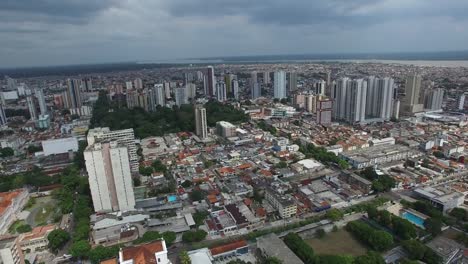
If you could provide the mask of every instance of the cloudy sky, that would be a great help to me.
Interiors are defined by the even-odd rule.
[[[194,57],[282,54],[423,51],[468,50],[468,0],[462,0],[0,0],[0,67],[52,65],[166,59]]]

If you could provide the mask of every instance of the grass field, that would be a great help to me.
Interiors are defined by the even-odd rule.
[[[47,223],[52,221],[52,218],[56,209],[57,211],[58,209],[56,205],[56,201],[50,196],[35,198],[35,202],[27,209],[30,213],[26,221],[30,226],[34,227],[47,224]]]
[[[363,255],[367,253],[367,248],[358,241],[352,237],[353,236],[344,229],[340,229],[339,231],[327,233],[325,237],[320,239],[317,238],[306,240],[313,249],[316,255],[317,254],[346,255],[357,256]]]

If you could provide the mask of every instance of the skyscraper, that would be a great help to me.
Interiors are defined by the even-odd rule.
[[[290,72],[289,75],[288,85],[289,91],[290,93],[295,91],[296,89],[297,91],[297,73],[295,72]]]
[[[86,78],[85,80],[84,78],[83,85],[83,90],[86,92],[91,92],[93,90],[92,79],[90,78]]]
[[[18,85],[16,80],[7,76],[5,76],[5,77],[7,81],[7,90],[11,91],[16,90]]]
[[[319,124],[323,125],[327,125],[331,124],[332,114],[332,107],[333,103],[332,100],[326,99],[322,100],[319,100],[317,103],[316,123]]]
[[[165,93],[164,89],[163,84],[155,84],[154,87],[148,89],[148,101],[150,111],[156,111],[157,106],[165,106]]]
[[[258,83],[258,75],[256,71],[252,71],[254,72],[251,72],[251,76],[250,83],[252,86],[254,83]]]
[[[3,126],[7,124],[7,118],[5,112],[4,105],[2,104],[0,104],[0,126]]]
[[[27,104],[30,115],[31,120],[37,120],[37,113],[34,98],[31,90],[29,90],[25,93],[27,94],[26,97]]]
[[[136,78],[133,83],[133,87],[136,89],[143,89],[143,83],[141,78]]]
[[[286,75],[284,71],[279,71],[274,73],[274,98],[282,99],[287,97],[286,92]]]
[[[394,100],[393,96],[394,92],[394,80],[391,78],[376,78],[373,76],[367,77],[366,114],[366,118],[378,118],[384,120],[388,120],[392,117]]]
[[[322,80],[318,81],[318,82],[314,84],[314,88],[315,88],[314,90],[315,94],[320,95],[321,95],[325,96],[326,90],[326,82],[323,80]]]
[[[81,108],[82,104],[81,91],[81,80],[73,79],[68,79],[67,81],[66,100],[67,98],[66,107],[69,109]]]
[[[231,74],[227,74],[224,76],[224,80],[226,87],[226,93],[227,97],[232,98],[234,97],[234,93],[232,83],[234,81],[235,77],[235,75]]]
[[[89,129],[87,137],[88,147],[96,143],[96,142],[107,141],[116,141],[120,144],[122,144],[127,147],[130,163],[130,167],[132,172],[138,172],[139,166],[138,160],[137,149],[135,142],[134,132],[132,128],[128,129],[116,130],[112,131],[107,127]]]
[[[36,89],[35,92],[36,97],[38,101],[41,115],[46,115],[47,113],[47,108],[44,93],[42,89]]]
[[[424,106],[425,109],[432,110],[438,110],[442,109],[443,98],[444,96],[444,90],[441,88],[438,88],[434,89],[430,89],[425,91]]]
[[[115,141],[105,142],[98,142],[88,147],[84,152],[86,167],[89,177],[89,183],[95,212],[124,211],[135,210],[135,200],[130,169],[130,165],[127,147]]]
[[[174,94],[176,105],[180,107],[183,104],[188,104],[188,100],[187,96],[186,89],[185,87],[174,88]]]
[[[460,95],[460,96],[458,100],[458,110],[462,110],[464,109],[465,99],[465,94],[464,94]]]
[[[206,89],[205,91],[207,96],[211,97],[215,96],[216,92],[216,80],[214,72],[214,68],[213,66],[209,66],[207,67],[206,82]]]
[[[352,80],[346,77],[338,80],[336,87],[332,91],[332,98],[334,99],[333,108],[333,115],[335,119],[345,121],[351,123],[361,122],[365,121],[366,98],[367,86],[367,82],[362,79]]]
[[[253,100],[261,96],[261,89],[259,84],[258,83],[254,83],[251,91],[251,97]]]
[[[199,138],[204,139],[207,137],[208,134],[207,127],[206,110],[202,105],[199,105],[195,106],[195,116],[196,130],[196,134]]]
[[[239,100],[239,85],[237,80],[235,78],[232,82],[233,96],[235,100]]]
[[[223,82],[217,82],[216,87],[216,95],[217,99],[219,102],[223,102],[227,100],[227,95],[226,84]]]
[[[412,114],[414,113],[421,112],[423,109],[423,104],[419,103],[421,102],[420,97],[421,83],[422,79],[420,75],[411,75],[413,76],[408,76],[406,80],[405,91],[405,96],[403,101],[402,102],[402,107],[404,112]]]
[[[263,83],[265,84],[269,84],[270,82],[270,72],[263,72]]]

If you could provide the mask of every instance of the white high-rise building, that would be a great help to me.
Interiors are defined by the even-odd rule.
[[[206,113],[206,109],[201,105],[197,105],[195,108],[195,118],[196,130],[196,134],[199,138],[204,139],[208,136],[207,124]]]
[[[47,112],[47,108],[44,93],[42,89],[36,89],[35,92],[36,97],[38,101],[41,115],[46,115],[48,111]]]
[[[218,101],[221,102],[225,102],[227,99],[227,93],[226,86],[224,82],[217,82],[216,87],[216,96]]]
[[[441,88],[438,88],[434,89],[426,90],[424,94],[425,94],[424,103],[424,108],[430,110],[438,110],[442,109],[442,106],[444,94],[444,90]]]
[[[96,142],[105,141],[116,141],[120,144],[127,146],[129,158],[131,170],[133,172],[138,172],[139,165],[138,162],[137,148],[135,142],[134,130],[131,127],[130,129],[116,130],[112,131],[107,127],[89,129],[87,137],[88,147],[96,143]]]
[[[465,99],[465,94],[464,94],[460,95],[460,96],[458,100],[458,110],[462,110],[464,109]]]
[[[185,86],[187,94],[187,97],[191,99],[195,99],[196,95],[196,85],[193,83],[187,83]]]
[[[383,120],[388,120],[392,117],[394,100],[393,96],[394,92],[394,80],[391,78],[376,78],[373,76],[367,77],[366,114],[366,118],[375,118]]]
[[[212,97],[216,95],[216,78],[214,72],[214,67],[212,66],[208,66],[207,68],[207,72],[205,80],[205,95]]]
[[[87,147],[84,153],[86,167],[89,177],[89,182],[94,208],[96,212],[125,211],[130,211],[135,209],[135,200],[132,182],[128,152],[126,146],[115,141],[108,142],[99,142]]]
[[[163,83],[164,87],[165,97],[167,98],[171,98],[171,87],[169,82],[165,82]]]
[[[279,71],[274,73],[274,98],[282,99],[287,97],[286,90],[286,73],[283,71]]]
[[[239,85],[237,80],[233,80],[232,83],[233,95],[235,100],[239,100]]]
[[[132,90],[133,88],[133,83],[131,81],[127,81],[126,84],[126,89],[128,90]]]
[[[251,93],[251,97],[253,100],[261,96],[261,89],[259,84],[258,83],[254,83],[252,87]]]
[[[188,104],[188,99],[185,87],[174,88],[174,94],[176,105],[180,107],[180,106],[184,104]]]
[[[81,90],[82,82],[81,80],[75,79],[68,79],[67,82],[67,89],[65,93],[66,97],[65,103],[65,107],[68,109],[77,109],[81,108],[82,104]]]
[[[325,96],[326,90],[326,81],[322,80],[318,81],[320,82],[315,83],[315,94],[320,95],[321,95]]]
[[[270,72],[263,72],[263,83],[265,84],[269,84],[270,82]]]
[[[154,87],[155,95],[154,93],[155,99],[155,104],[161,106],[165,106],[165,90],[162,84],[155,84]]]
[[[143,89],[143,83],[141,78],[136,78],[133,83],[135,84],[132,86],[136,88],[134,89]]]
[[[334,118],[338,120],[342,120],[350,123],[354,123],[361,122],[365,121],[366,97],[367,87],[367,83],[364,79],[351,80],[348,78],[341,78],[337,83],[336,87],[332,91],[332,97],[334,100],[333,107],[334,111],[333,112]]]
[[[305,94],[305,105],[306,111],[312,113],[316,113],[317,105],[317,96],[311,94],[307,94],[306,96]]]

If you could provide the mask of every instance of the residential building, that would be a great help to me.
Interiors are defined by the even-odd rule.
[[[222,121],[220,121],[216,123],[216,131],[219,136],[226,138],[232,137],[236,135],[236,126],[228,122]]]
[[[207,69],[207,73],[205,76],[205,95],[212,97],[216,95],[216,78],[214,72],[214,67],[212,66],[208,66]]]
[[[48,111],[47,112],[47,108],[44,93],[42,89],[36,89],[35,91],[35,95],[38,101],[41,115],[46,115]]]
[[[283,71],[279,71],[274,73],[274,98],[281,99],[285,98],[287,97],[286,88],[286,73]]]
[[[27,94],[26,99],[27,104],[30,115],[30,119],[34,121],[35,120],[37,120],[37,113],[34,98],[32,94],[30,94],[31,92],[29,89],[29,94]]]
[[[3,126],[7,124],[7,117],[6,117],[4,105],[0,103],[0,126]]]
[[[365,117],[371,119],[376,118],[382,120],[388,120],[392,117],[393,113],[393,106],[394,100],[393,96],[394,92],[394,80],[391,78],[376,78],[373,76],[371,76],[366,79],[367,83],[366,100]]]
[[[158,240],[153,242],[136,246],[128,247],[120,250],[119,255],[119,264],[141,264],[145,263],[166,264],[172,264],[167,255],[168,251],[164,240]]]
[[[424,103],[424,109],[433,110],[441,110],[442,108],[443,99],[444,95],[444,90],[441,88],[438,88],[434,89],[430,89],[425,91],[424,96],[425,94]]]
[[[48,129],[50,127],[51,119],[50,121],[50,117],[47,113],[47,115],[39,115],[39,117],[37,123],[37,127],[41,129]]]
[[[421,104],[421,97],[420,99],[421,91],[421,83],[422,79],[420,75],[412,75],[407,77],[405,87],[405,96],[402,102],[402,109],[405,113],[412,114],[423,111],[423,104]]]
[[[290,72],[289,75],[288,83],[289,93],[293,92],[297,90],[297,73],[295,72]]]
[[[332,113],[333,101],[328,99],[322,99],[324,100],[319,100],[317,104],[316,118],[316,122],[317,124],[326,125],[330,125],[332,121]]]
[[[121,211],[135,210],[135,202],[129,161],[127,147],[122,144],[118,145],[117,141],[111,141],[109,142],[95,143],[87,147],[84,153],[86,167],[89,177],[89,181],[94,208],[96,212]]]
[[[281,263],[296,264],[301,264],[305,263],[301,261],[298,256],[297,257],[291,249],[276,235],[276,234],[273,233],[257,238],[257,247],[261,253],[265,257],[274,257],[280,259]]]
[[[208,134],[207,125],[206,113],[206,109],[201,105],[197,105],[195,108],[195,120],[196,130],[196,134],[199,138],[203,139],[207,138]]]
[[[462,94],[458,99],[458,110],[462,110],[464,109],[465,99],[465,94]]]
[[[270,82],[270,72],[266,71],[267,72],[263,72],[263,84],[269,84]]]
[[[256,99],[261,96],[261,89],[259,84],[257,83],[253,83],[252,86],[251,95],[251,99],[255,100]]]
[[[314,84],[314,91],[316,95],[320,95],[325,96],[326,94],[326,81],[322,80],[321,80]]]
[[[68,79],[67,82],[67,88],[65,92],[66,98],[65,103],[65,107],[68,109],[72,109],[81,108],[82,104],[82,99],[81,90],[82,82],[81,80],[73,79]]]
[[[216,97],[219,102],[225,102],[227,100],[227,96],[226,83],[221,81],[216,83]]]
[[[233,80],[232,83],[233,94],[233,98],[236,100],[239,100],[239,84],[237,80]]]
[[[343,78],[338,81],[336,88],[332,90],[332,97],[334,100],[333,106],[334,108],[333,115],[335,119],[345,121],[349,123],[359,123],[365,121],[366,97],[367,87],[367,83],[364,79],[351,80],[348,78]]]
[[[297,206],[292,200],[285,198],[270,188],[267,188],[265,192],[265,198],[279,213],[279,214],[283,219],[292,217],[296,215],[297,213]]]
[[[188,99],[185,87],[174,88],[174,94],[176,105],[180,107],[180,106],[184,104],[188,104]]]
[[[4,236],[0,237],[0,263],[9,264],[25,264],[24,256],[20,248],[19,243],[19,238],[20,237],[16,236],[6,235],[8,236]]]
[[[165,106],[165,93],[164,89],[163,84],[155,84],[154,87],[149,89],[148,91],[149,95],[148,94],[149,103],[149,107],[151,111],[156,111],[156,107],[159,106]]]
[[[96,142],[106,140],[111,140],[116,141],[120,144],[124,144],[127,148],[130,161],[130,164],[132,172],[138,172],[139,167],[138,162],[137,148],[135,142],[134,130],[132,128],[128,129],[116,130],[112,131],[107,127],[89,129],[87,137],[88,146],[92,145]]]

